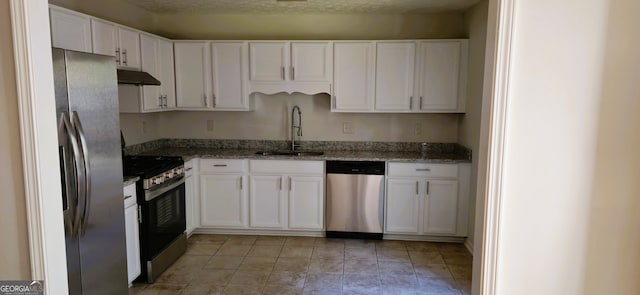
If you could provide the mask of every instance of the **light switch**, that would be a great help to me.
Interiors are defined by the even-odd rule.
[[[214,128],[214,124],[213,120],[206,120],[206,125],[207,131],[212,132]]]
[[[343,122],[343,133],[346,134],[352,134],[354,133],[354,129],[353,124],[352,122]]]

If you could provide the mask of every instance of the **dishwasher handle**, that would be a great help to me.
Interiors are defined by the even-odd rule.
[[[353,174],[376,175],[385,175],[385,162],[381,161],[326,161],[326,174]]]

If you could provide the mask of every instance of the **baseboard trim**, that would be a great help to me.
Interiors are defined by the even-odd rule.
[[[473,242],[468,238],[466,238],[464,242],[464,244],[467,249],[472,256],[473,256],[473,247],[474,249]]]

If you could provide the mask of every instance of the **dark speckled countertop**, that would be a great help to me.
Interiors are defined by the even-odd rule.
[[[256,155],[256,149],[212,149],[208,148],[169,147],[145,151],[140,154],[145,155],[172,156],[182,156],[185,161],[195,158],[210,158],[272,160],[334,160],[357,161],[397,161],[410,162],[433,163],[470,163],[471,161],[462,155],[454,153],[426,153],[424,158],[420,152],[402,151],[325,151],[323,155],[317,156],[286,156],[278,155],[270,156]]]
[[[139,177],[137,176],[124,176],[123,182],[123,186],[125,187],[129,185],[134,183],[139,180]]]

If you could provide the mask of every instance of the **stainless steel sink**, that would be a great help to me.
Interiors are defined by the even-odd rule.
[[[270,151],[260,151],[256,152],[256,155],[267,156],[319,156],[324,154],[324,152],[320,151],[298,150],[274,150]]]

